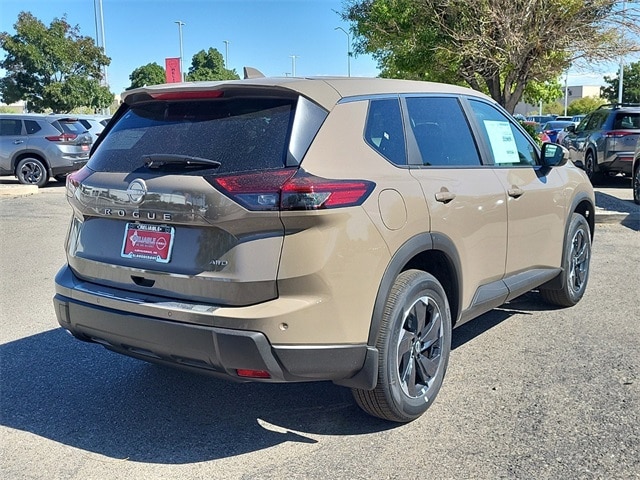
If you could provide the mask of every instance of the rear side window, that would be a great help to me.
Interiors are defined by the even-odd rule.
[[[615,117],[613,129],[640,129],[640,112],[618,112]]]
[[[72,120],[60,119],[62,120],[57,120],[51,123],[62,133],[66,133],[78,135],[83,133],[88,130],[77,120]]]
[[[371,147],[393,163],[397,165],[407,165],[405,139],[402,122],[402,117],[399,100],[398,98],[390,99],[372,100],[370,103],[365,131],[365,140]]]
[[[479,166],[481,163],[477,148],[468,124],[459,103],[456,98],[423,97],[411,98],[406,99],[410,122],[422,159],[423,166]]]
[[[0,136],[10,136],[21,135],[22,124],[21,120],[7,119],[0,119]]]
[[[26,120],[24,121],[27,134],[34,134],[38,132],[42,129],[38,122],[31,120]]]
[[[291,127],[295,111],[296,100],[288,98],[231,98],[226,99],[187,101],[151,101],[133,105],[117,122],[95,151],[88,165],[92,170],[114,172],[128,172],[144,167],[146,156],[157,154],[181,155],[208,159],[220,162],[218,169],[199,170],[190,173],[201,175],[221,174],[281,168],[285,166]]]

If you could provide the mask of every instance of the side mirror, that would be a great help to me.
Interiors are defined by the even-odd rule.
[[[542,165],[548,167],[556,167],[565,165],[570,159],[568,150],[562,146],[557,144],[551,143],[543,143],[541,151]]]

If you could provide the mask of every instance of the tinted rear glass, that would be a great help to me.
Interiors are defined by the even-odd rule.
[[[208,159],[220,162],[221,166],[214,170],[184,170],[183,174],[216,174],[281,168],[285,166],[290,131],[295,109],[295,100],[276,98],[234,98],[205,101],[152,101],[134,105],[120,118],[95,151],[88,165],[92,170],[112,172],[129,172],[145,167],[145,156],[157,154],[181,155]]]
[[[640,129],[640,112],[635,112],[625,111],[616,113],[613,128],[616,129]]]
[[[66,120],[62,119],[51,123],[64,133],[69,133],[78,135],[83,133],[88,130],[77,120]]]

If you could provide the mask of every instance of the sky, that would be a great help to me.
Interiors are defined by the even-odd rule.
[[[129,75],[136,68],[154,62],[164,67],[166,57],[180,57],[180,39],[177,21],[186,23],[182,28],[183,62],[185,72],[190,65],[193,55],[200,51],[215,48],[224,56],[228,53],[228,66],[242,76],[242,67],[249,66],[256,68],[268,76],[284,76],[292,73],[294,61],[296,76],[347,75],[347,34],[335,27],[349,31],[349,24],[342,21],[339,14],[343,6],[343,0],[102,0],[105,52],[112,60],[107,70],[108,82],[112,92],[119,93],[130,85]],[[69,24],[79,26],[81,35],[97,38],[94,0],[0,0],[0,31],[15,34],[14,25],[20,11],[28,11],[48,26],[54,18],[66,15]],[[368,54],[351,57],[351,76],[377,76],[379,71],[375,62]]]
[[[188,69],[194,54],[212,47],[228,58],[228,68],[234,69],[242,77],[242,67],[250,66],[258,69],[268,76],[283,76],[292,74],[294,63],[296,76],[347,75],[347,34],[336,27],[349,31],[349,24],[342,21],[338,12],[342,11],[344,0],[102,0],[105,51],[112,61],[107,71],[109,85],[113,93],[120,93],[130,85],[129,75],[136,68],[154,62],[164,67],[166,57],[180,57],[180,36],[177,21],[183,22],[182,35],[184,71]],[[29,11],[48,26],[53,19],[65,15],[69,24],[79,26],[81,35],[97,38],[94,4],[99,4],[99,0],[0,0],[0,31],[15,33],[13,26],[20,11]],[[603,75],[616,76],[617,62],[588,69],[568,71],[568,85],[604,85]],[[380,73],[375,61],[367,54],[351,57],[351,76],[376,76]]]

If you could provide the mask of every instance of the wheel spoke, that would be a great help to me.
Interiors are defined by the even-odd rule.
[[[412,311],[416,320],[416,328],[414,331],[417,336],[420,336],[423,329],[427,320],[427,307],[423,301],[420,298],[413,306]]]
[[[422,351],[432,346],[436,342],[437,342],[440,336],[440,327],[441,323],[440,312],[437,310],[433,310],[431,316],[431,320],[427,326],[427,327],[420,337],[420,341],[422,342],[423,346]]]
[[[436,375],[440,361],[440,354],[439,354],[431,358],[421,354],[416,363],[420,372],[420,376],[421,376],[425,385]]]
[[[404,355],[411,352],[414,341],[416,337],[413,333],[406,330],[402,330],[398,345],[398,361],[400,361]]]

